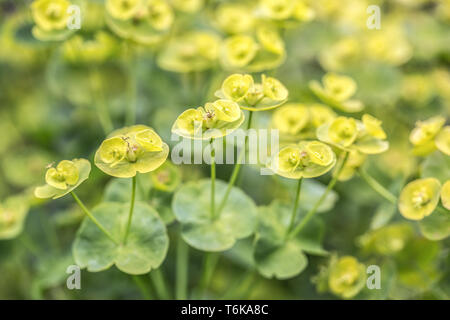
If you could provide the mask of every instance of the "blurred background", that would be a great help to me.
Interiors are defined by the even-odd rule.
[[[387,188],[397,195],[406,182],[427,172],[444,181],[450,178],[450,158],[438,152],[422,157],[413,155],[408,137],[416,122],[440,115],[449,118],[450,110],[450,2],[445,0],[392,0],[290,1],[296,5],[284,12],[287,1],[256,1],[184,0],[150,1],[148,12],[131,14],[113,1],[80,0],[71,2],[81,9],[81,29],[60,28],[57,13],[42,12],[31,0],[0,0],[0,275],[0,299],[140,299],[141,295],[132,278],[114,268],[98,273],[82,272],[82,290],[68,290],[66,286],[66,267],[73,263],[71,244],[84,215],[68,197],[49,202],[34,199],[32,189],[43,183],[46,166],[55,161],[82,157],[92,160],[95,150],[112,129],[135,123],[150,125],[172,147],[170,130],[176,117],[187,108],[198,107],[211,100],[225,78],[235,72],[249,72],[258,80],[261,73],[276,77],[289,89],[289,101],[311,105],[319,102],[307,85],[312,80],[320,80],[326,72],[335,72],[351,76],[358,85],[356,98],[364,102],[365,108],[356,118],[367,112],[382,120],[390,143],[389,151],[367,158],[364,167]],[[351,175],[348,181],[338,184],[324,206],[324,248],[341,256],[350,255],[367,264],[381,265],[383,277],[382,290],[362,290],[355,299],[448,299],[450,294],[449,239],[425,234],[418,224],[405,220],[393,205],[386,202],[358,177]],[[320,285],[320,269],[328,263],[325,257],[311,257],[307,269],[298,276],[282,282],[255,275],[233,297],[256,299],[333,299],[337,297]],[[212,298],[220,298],[251,265],[251,239],[245,239],[220,256],[209,293]],[[275,198],[292,199],[296,183],[276,176],[260,176],[258,166],[244,166],[240,183],[242,188],[259,205],[267,205]],[[77,190],[89,207],[99,203],[110,179],[93,165],[90,180]],[[171,192],[162,191],[152,200],[167,224],[172,244],[176,241],[177,226],[170,208]],[[209,176],[209,167],[181,165],[178,169],[183,182]],[[302,203],[303,209],[312,205],[315,194],[322,192],[330,176],[326,176],[306,183],[304,192],[313,195]],[[198,282],[202,253],[191,248],[189,271],[190,286]],[[381,29],[368,29],[368,5],[377,5],[381,10]],[[168,284],[174,282],[174,254],[172,245],[163,266]],[[255,113],[254,127],[270,127],[273,111]],[[242,34],[255,41],[256,54],[245,61],[239,60],[254,45],[239,38]],[[232,165],[218,165],[218,178],[228,181]],[[270,44],[281,43],[275,50]]]

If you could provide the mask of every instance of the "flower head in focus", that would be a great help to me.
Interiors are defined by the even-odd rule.
[[[88,178],[91,170],[91,165],[89,161],[85,159],[74,159],[72,160],[63,160],[54,167],[52,166],[46,171],[45,177],[46,185],[38,187],[35,189],[34,193],[37,198],[51,198],[56,199],[62,197],[76,189],[76,188]]]
[[[166,160],[169,152],[169,148],[154,130],[144,125],[135,125],[117,130],[110,134],[101,144],[95,155],[95,163],[98,168],[107,174],[115,177],[124,178],[134,177],[138,173],[145,173],[153,171],[163,164]]]

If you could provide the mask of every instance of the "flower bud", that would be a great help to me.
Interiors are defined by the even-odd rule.
[[[66,28],[69,15],[67,11],[71,3],[66,0],[35,0],[31,5],[32,12],[33,18],[35,22],[38,27],[45,31],[60,30]]]
[[[381,126],[382,122],[382,121],[368,114],[364,114],[362,118],[362,121],[366,130],[368,134],[376,138],[381,139],[386,139],[386,134]]]
[[[333,264],[330,266],[328,283],[331,292],[337,295],[347,299],[351,298],[358,294],[364,286],[366,277],[365,268],[364,264],[359,263],[356,258],[349,256],[344,256],[339,259]]]
[[[352,145],[355,140],[357,136],[357,127],[355,119],[351,118],[343,117],[337,117],[331,124],[328,131],[328,138],[334,143],[341,146],[346,147]]]
[[[450,156],[450,126],[445,126],[439,133],[436,138],[435,141],[436,146],[440,151],[448,156]]]
[[[135,137],[136,141],[141,146],[147,151],[161,151],[164,149],[162,148],[163,144],[162,140],[152,129],[149,129],[138,132]]]
[[[117,19],[122,20],[127,20],[132,18],[139,10],[141,8],[142,2],[141,0],[106,0],[106,9],[111,16]]]
[[[107,163],[112,167],[116,166],[120,162],[125,159],[128,149],[128,144],[123,138],[119,137],[114,137],[103,141],[99,149],[99,156],[103,162]]]
[[[264,75],[262,75],[262,79],[263,91],[264,95],[269,98],[276,101],[282,101],[288,98],[288,91],[281,82],[276,79],[271,77],[267,77]]]
[[[257,44],[252,37],[244,35],[237,35],[229,38],[224,42],[224,55],[225,63],[230,66],[236,68],[243,67],[249,64],[251,60],[255,57],[258,49],[258,45]]]
[[[437,116],[428,119],[424,121],[418,121],[415,128],[412,131],[409,138],[411,143],[414,145],[422,145],[432,140],[441,129],[445,122],[445,118],[441,116]]]
[[[279,130],[281,134],[289,135],[294,136],[299,134],[303,128],[305,128],[308,122],[309,118],[308,108],[302,104],[294,103],[288,103],[276,110],[273,114],[272,122],[274,127]]]
[[[442,187],[441,192],[441,200],[443,205],[446,209],[450,210],[450,180],[447,180]]]
[[[79,177],[79,173],[77,168],[73,162],[67,160],[63,160],[58,164],[56,168],[49,168],[46,173],[45,179],[48,184],[53,187],[63,190],[67,189],[69,185],[75,185],[77,182]]]
[[[338,75],[334,73],[327,73],[323,78],[323,83],[325,88],[325,92],[327,93],[334,99],[341,102],[347,100],[355,94],[356,90],[356,82],[351,78],[346,76]]]
[[[418,179],[411,182],[406,185],[401,192],[398,205],[400,213],[406,218],[412,220],[420,220],[429,215],[434,211],[439,201],[439,194],[441,187],[439,180],[432,178],[424,178],[422,179]]]
[[[240,4],[232,3],[225,3],[219,7],[216,12],[216,19],[218,24],[221,29],[228,33],[233,34],[243,33],[250,30],[253,27],[254,21],[251,10],[245,6]]]
[[[245,75],[238,74],[234,74],[226,78],[222,85],[222,91],[226,98],[234,101],[238,101],[242,100],[253,86],[253,80],[252,76],[247,74]]]
[[[212,105],[215,115],[217,119],[222,121],[231,122],[238,120],[240,116],[241,112],[238,104],[237,103],[230,100],[216,100]]]
[[[174,19],[174,14],[170,6],[165,2],[161,0],[149,0],[147,6],[147,15],[151,25],[153,28],[159,31],[163,31],[168,29],[172,26]]]

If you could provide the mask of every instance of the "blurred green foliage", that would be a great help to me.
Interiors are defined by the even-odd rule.
[[[108,7],[119,1],[83,0],[71,1],[82,8],[81,30],[73,30],[40,21],[29,0],[0,0],[0,275],[0,299],[138,299],[142,297],[132,278],[114,267],[100,273],[82,272],[82,290],[68,290],[66,268],[73,263],[72,244],[84,216],[68,197],[53,202],[34,199],[33,188],[43,183],[47,165],[64,159],[83,158],[93,161],[95,151],[112,129],[136,123],[150,125],[171,148],[171,128],[178,114],[212,101],[224,78],[235,72],[250,72],[258,80],[262,73],[279,78],[289,91],[289,102],[304,104],[306,109],[321,103],[333,107],[333,103],[310,90],[311,81],[320,81],[327,71],[347,75],[358,85],[354,98],[364,104],[364,111],[334,107],[337,115],[361,117],[365,112],[381,120],[389,142],[389,150],[356,162],[321,205],[314,220],[320,230],[320,255],[306,257],[300,271],[289,270],[290,250],[266,263],[287,266],[282,275],[297,274],[286,280],[268,279],[273,271],[255,272],[252,238],[232,237],[226,251],[215,256],[219,259],[205,296],[201,289],[203,252],[190,248],[187,268],[191,297],[269,299],[450,299],[449,210],[441,207],[420,222],[405,219],[394,204],[381,197],[356,172],[360,166],[393,194],[398,195],[407,183],[416,179],[433,177],[443,184],[450,179],[448,136],[426,139],[425,152],[414,152],[410,133],[420,122],[439,115],[448,126],[450,112],[450,2],[445,0],[344,0],[228,1],[222,0],[150,1],[148,10],[157,12],[148,19],[134,12],[119,12]],[[172,193],[182,185],[201,201],[204,195],[194,190],[198,180],[208,177],[209,165],[181,165],[177,167],[138,176],[138,197],[153,206],[167,226],[170,246],[162,267],[167,285],[176,283],[176,245],[180,232],[172,207]],[[244,165],[235,198],[244,191],[266,215],[263,224],[284,217],[283,205],[293,206],[296,182],[277,176],[260,176],[258,166]],[[107,177],[93,165],[90,177],[77,191],[90,207],[103,201],[129,202],[130,180]],[[304,181],[300,199],[300,216],[310,210],[323,192],[330,178],[329,174],[314,180]],[[361,285],[360,264],[381,266],[381,290],[371,290]],[[367,7],[374,4],[381,7],[381,30],[367,28]],[[266,129],[274,121],[271,110],[254,114],[253,127]],[[217,178],[228,181],[232,165],[217,165]],[[159,285],[144,276],[137,276],[156,294]],[[296,133],[314,134],[315,124],[305,124]],[[88,258],[91,246],[77,243]],[[192,242],[206,243],[194,231]],[[343,276],[354,284],[346,286],[339,282]],[[243,222],[236,208],[234,224]],[[352,255],[356,260],[343,260]]]

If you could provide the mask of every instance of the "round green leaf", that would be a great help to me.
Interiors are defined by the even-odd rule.
[[[35,38],[42,41],[62,41],[66,39],[76,31],[68,28],[57,30],[55,30],[47,31],[35,25],[32,29],[32,33]]]
[[[211,183],[209,179],[205,179],[200,181],[190,182],[183,186],[175,193],[172,205],[173,210],[177,219],[182,225],[182,237],[191,246],[199,250],[216,252],[228,250],[235,244],[236,240],[250,236],[254,231],[256,224],[256,207],[253,201],[239,189],[235,187],[232,188],[228,199],[224,207],[219,216],[215,220],[211,219],[210,208]],[[224,181],[216,180],[215,190],[216,208],[217,209],[226,191],[227,185]]]
[[[259,238],[256,243],[255,246],[254,256],[259,273],[265,277],[269,278],[276,277],[278,280],[291,278],[301,273],[306,267],[308,263],[307,258],[299,247],[295,242],[289,241],[285,243],[275,242],[269,238]]]
[[[437,179],[442,183],[444,183],[448,180],[450,180],[450,157],[443,154],[437,151],[429,156],[425,159],[422,165],[421,176],[423,178],[429,177],[433,177]]]
[[[447,238],[450,234],[450,212],[442,212],[439,210],[435,210],[431,215],[425,218],[419,222],[419,226],[422,233],[427,239],[435,241],[441,240]]]
[[[337,109],[348,113],[352,113],[359,112],[365,108],[361,101],[357,100],[350,100],[343,102],[338,101],[332,97],[327,94],[321,85],[318,81],[314,80],[310,82],[309,86],[311,90],[322,102],[328,105]]]
[[[326,255],[327,251],[323,249],[322,244],[324,232],[324,223],[319,219],[311,220],[299,234],[292,238],[286,236],[289,225],[292,212],[293,203],[286,203],[275,200],[270,206],[259,208],[259,215],[258,238],[254,250],[254,258],[258,271],[264,276],[269,278],[274,277],[281,279],[285,279],[293,277],[301,273],[307,265],[307,259],[303,252],[318,255]]]
[[[169,242],[165,226],[154,209],[144,203],[136,202],[129,235],[126,245],[117,245],[104,235],[101,231],[90,219],[86,218],[77,233],[73,248],[73,254],[77,264],[91,272],[103,271],[115,264],[119,270],[129,274],[144,274],[155,268],[158,268],[166,257]],[[105,229],[109,230],[112,236],[119,241],[123,239],[129,212],[129,203],[107,202],[101,204],[92,210],[92,213]]]
[[[111,15],[107,13],[105,18],[107,24],[116,34],[125,39],[131,40],[144,45],[154,45],[158,44],[162,40],[163,40],[168,31],[168,30],[161,32],[158,31],[153,28],[150,22],[146,19],[141,20],[137,23],[132,19],[124,20],[114,19]]]

